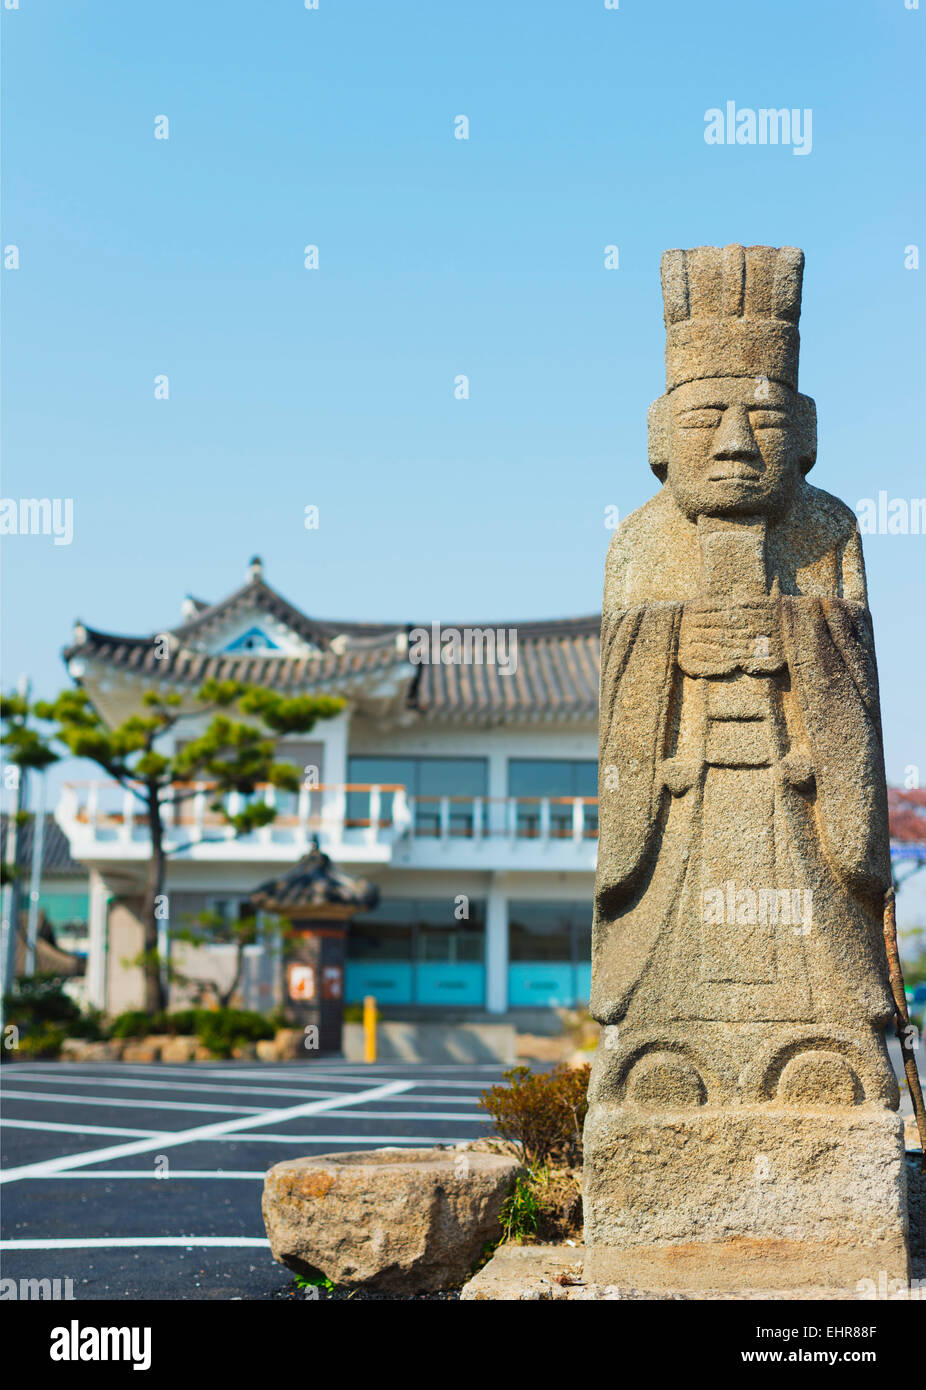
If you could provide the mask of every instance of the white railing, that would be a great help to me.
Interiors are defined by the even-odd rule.
[[[417,839],[467,839],[475,842],[494,839],[556,841],[568,840],[581,841],[597,838],[597,799],[586,797],[512,797],[498,798],[443,796],[409,796],[408,803],[411,836]]]
[[[264,801],[277,812],[272,823],[240,836],[217,808],[214,786],[203,782],[177,787],[177,799],[161,809],[164,848],[173,854],[185,852],[192,858],[217,858],[229,852],[229,843],[256,851],[251,857],[281,857],[308,846],[314,836],[331,855],[388,858],[394,845],[429,847],[479,845],[515,849],[532,841],[544,846],[587,843],[597,839],[597,799],[585,797],[512,797],[410,796],[400,784],[324,784],[289,793],[270,786],[259,787],[252,797],[231,791],[221,801],[230,816],[238,815],[249,801]],[[108,857],[143,857],[150,844],[148,810],[134,791],[109,780],[65,784],[55,817],[70,840],[75,857],[86,858],[98,851]]]

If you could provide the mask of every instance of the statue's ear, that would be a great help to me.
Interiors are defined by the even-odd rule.
[[[815,463],[817,451],[817,419],[815,401],[808,396],[798,393],[796,414],[799,445],[799,462],[802,472],[806,475]]]
[[[650,405],[647,418],[648,434],[648,455],[650,467],[661,483],[666,481],[668,465],[668,443],[669,403],[667,395],[662,395]]]

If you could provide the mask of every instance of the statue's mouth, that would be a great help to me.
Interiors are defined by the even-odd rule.
[[[714,481],[750,483],[756,483],[761,481],[762,474],[752,470],[740,470],[731,472],[713,473],[709,475],[709,481]]]

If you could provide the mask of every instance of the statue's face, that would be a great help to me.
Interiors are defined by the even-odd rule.
[[[687,383],[672,391],[668,403],[668,460],[667,483],[680,507],[688,516],[775,515],[786,509],[801,474],[799,463],[800,444],[796,409],[797,397],[789,388],[770,381],[757,386],[756,378],[711,378]]]

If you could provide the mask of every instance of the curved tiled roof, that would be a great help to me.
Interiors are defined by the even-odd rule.
[[[517,661],[511,674],[504,674],[498,664],[429,664],[421,666],[414,701],[416,708],[433,719],[445,714],[456,719],[534,715],[540,718],[596,718],[598,701],[600,617],[594,616],[585,618],[507,624],[517,635]]]
[[[425,717],[495,722],[511,718],[594,719],[597,715],[600,617],[596,614],[573,618],[500,623],[441,623],[441,631],[503,630],[516,633],[516,665],[509,675],[498,664],[413,664],[408,655],[408,636],[416,627],[430,631],[432,625],[343,622],[307,617],[267,585],[258,572],[246,585],[218,604],[204,607],[190,620],[164,634],[143,637],[118,635],[78,625],[73,643],[63,652],[66,661],[89,660],[143,678],[194,686],[209,678],[238,680],[294,692],[323,688],[349,693],[351,686],[388,673],[408,685],[407,706]],[[200,646],[214,629],[231,616],[248,611],[270,612],[319,650],[314,654],[290,655],[255,652],[211,653]]]
[[[45,813],[42,849],[42,878],[69,876],[86,877],[86,866],[71,859],[69,841],[57,823],[53,814]],[[16,841],[16,862],[21,865],[31,865],[35,820],[34,816],[18,827]],[[4,812],[0,818],[0,843],[4,860],[6,859],[6,841],[9,817]]]
[[[346,910],[351,913],[376,907],[379,897],[379,889],[367,880],[351,877],[320,850],[316,841],[311,850],[283,875],[260,884],[251,894],[249,904],[253,909],[280,912],[296,909],[322,915],[329,909]]]
[[[159,655],[162,637],[125,637],[84,627],[78,640],[63,651],[64,659],[69,662],[76,658],[93,659],[130,673],[186,684],[200,684],[208,678],[241,680],[251,684],[293,689],[329,683],[393,666],[405,659],[397,647],[393,631],[385,640],[360,642],[341,650],[328,650],[319,655],[286,656],[248,652],[211,654],[183,644],[170,634],[167,654]]]
[[[261,576],[252,579],[225,599],[210,606],[204,606],[190,619],[171,631],[181,642],[194,644],[205,637],[220,624],[241,613],[256,610],[273,615],[307,641],[321,648],[327,647],[331,640],[342,634],[358,637],[381,637],[396,632],[396,624],[368,624],[315,619],[308,617],[263,581]]]

